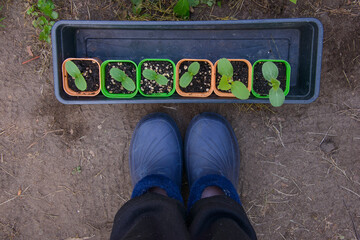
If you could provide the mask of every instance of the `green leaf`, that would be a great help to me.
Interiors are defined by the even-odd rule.
[[[86,80],[84,78],[81,74],[79,75],[75,78],[75,84],[77,88],[81,91],[82,91],[86,90],[87,86]]]
[[[133,4],[132,10],[134,14],[140,14],[140,13],[142,9],[142,0],[131,0],[131,1]]]
[[[43,41],[47,41],[48,37],[48,35],[44,30],[40,32],[39,36],[39,40]]]
[[[145,78],[151,80],[155,80],[157,76],[157,73],[154,71],[150,69],[145,69],[142,74]]]
[[[297,0],[289,0],[293,3],[296,4],[297,2]]]
[[[77,78],[80,74],[81,76],[81,73],[79,69],[76,65],[76,64],[71,61],[67,61],[65,64],[65,68],[68,74],[74,78]]]
[[[229,90],[230,88],[231,90],[231,86],[228,81],[228,77],[226,76],[222,76],[222,77],[219,83],[218,88],[219,89],[225,91]]]
[[[193,76],[197,74],[198,73],[200,68],[200,64],[198,62],[194,62],[191,64],[190,65],[188,69],[188,72]]]
[[[179,0],[175,6],[174,9],[174,13],[179,16],[185,18],[185,17],[189,17],[190,12],[189,11],[190,7],[189,2],[188,0]]]
[[[56,11],[52,11],[51,16],[49,16],[53,19],[57,19],[58,17],[58,13]]]
[[[279,81],[275,79],[271,79],[270,84],[274,90],[277,90],[280,86],[280,81]]]
[[[121,83],[124,88],[129,91],[134,91],[136,87],[134,82],[131,78],[127,77],[121,82],[123,83]]]
[[[228,78],[232,78],[233,74],[233,67],[231,63],[228,59],[224,58],[223,58],[219,60],[217,68],[220,75],[230,77]]]
[[[33,13],[34,11],[34,6],[32,6],[29,8],[28,9],[26,13],[29,15]],[[0,11],[2,8],[1,6]]]
[[[191,7],[195,7],[199,5],[199,0],[188,0],[190,8]]]
[[[243,100],[248,99],[250,95],[250,92],[242,82],[238,81],[233,81],[231,85],[231,91],[234,95],[236,97]]]
[[[184,73],[180,79],[179,85],[183,88],[185,88],[189,85],[193,78],[193,77],[189,72],[185,72],[187,73]]]
[[[159,73],[156,77],[155,81],[160,85],[167,85],[167,84],[169,80],[164,76],[160,74]]]
[[[116,81],[121,82],[122,82],[128,77],[125,72],[117,68],[111,68],[110,73],[111,77],[115,79]]]
[[[278,67],[272,62],[265,62],[262,67],[262,73],[264,77],[267,81],[271,81],[271,79],[276,79],[278,76]]]
[[[271,88],[269,92],[269,98],[271,105],[275,107],[279,107],[283,104],[285,99],[285,95],[282,89],[280,88],[279,87],[276,91],[274,88]]]
[[[37,21],[35,20],[34,21],[33,19],[32,24],[36,29],[38,26]]]
[[[217,5],[221,8],[222,1],[221,3],[221,1],[217,1]]]

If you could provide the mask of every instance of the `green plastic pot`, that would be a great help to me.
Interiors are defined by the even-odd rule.
[[[256,92],[255,91],[253,87],[254,83],[254,73],[255,65],[260,62],[281,62],[285,64],[286,68],[286,79],[285,90],[283,89],[285,97],[289,92],[290,88],[290,81],[291,67],[289,63],[287,61],[283,60],[264,59],[259,59],[261,60],[257,60],[253,65],[252,72],[252,87],[251,91],[254,96],[258,98],[269,98],[269,95],[261,95]]]
[[[144,59],[139,63],[138,68],[137,79],[137,83],[140,94],[146,97],[168,97],[172,95],[175,92],[176,88],[176,84],[175,80],[176,76],[175,72],[176,68],[175,63],[169,59]],[[149,95],[144,93],[141,89],[141,78],[142,76],[141,67],[144,62],[150,62],[153,61],[164,61],[169,62],[172,64],[173,68],[173,87],[170,93],[156,93]]]
[[[136,72],[136,78],[138,73],[138,68],[135,62],[128,60],[107,60],[101,64],[101,91],[103,95],[109,98],[133,98],[138,93],[138,89],[139,89],[137,82],[138,83],[137,79],[135,79],[135,83],[136,87],[135,91],[132,93],[127,94],[121,93],[109,93],[107,89],[106,88],[105,83],[106,71],[105,71],[107,64],[112,63],[116,63],[120,62],[127,63],[131,63],[135,66]]]

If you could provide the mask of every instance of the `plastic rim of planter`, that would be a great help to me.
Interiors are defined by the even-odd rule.
[[[176,68],[175,63],[169,59],[144,59],[139,63],[138,68],[137,79],[138,89],[141,95],[145,96],[146,97],[161,97],[163,98],[171,96],[175,91],[176,89],[176,81],[175,83],[176,76],[175,72]],[[142,77],[141,67],[144,62],[153,62],[155,61],[159,61],[168,62],[172,64],[173,68],[173,86],[172,90],[168,93],[156,93],[149,95],[144,93],[141,89],[141,75]]]
[[[286,81],[284,93],[285,97],[289,92],[290,88],[290,81],[291,67],[290,65],[287,61],[283,60],[265,59],[259,59],[261,60],[257,60],[253,65],[252,70],[252,86],[251,91],[253,95],[257,98],[269,98],[269,95],[261,95],[255,92],[255,91],[253,87],[254,83],[254,73],[255,65],[260,62],[280,62],[285,64],[286,68]]]
[[[214,89],[215,85],[214,87],[213,81],[214,73],[215,69],[213,64],[210,60],[206,59],[181,59],[176,65],[176,91],[180,96],[185,97],[190,97],[205,98],[209,96],[213,93]],[[185,91],[181,90],[180,83],[180,78],[179,69],[181,64],[186,61],[192,62],[204,62],[209,64],[210,66],[211,71],[210,82],[210,86],[209,91],[205,92],[183,92]]]
[[[138,82],[137,80],[138,68],[135,62],[134,62],[130,60],[107,60],[101,64],[101,91],[103,95],[109,98],[133,98],[138,92]],[[132,93],[125,94],[123,93],[109,93],[105,86],[106,70],[106,66],[110,63],[119,63],[117,62],[127,63],[131,63],[135,66],[136,74],[135,85],[136,87],[134,92]]]

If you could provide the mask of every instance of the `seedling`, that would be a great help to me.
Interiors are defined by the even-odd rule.
[[[154,71],[150,69],[145,69],[142,74],[145,78],[150,80],[154,80],[160,85],[167,85],[167,84],[169,80],[164,76],[160,74],[158,74]]]
[[[6,18],[4,17],[2,18],[0,18],[0,22],[4,20]],[[5,28],[5,25],[0,24],[0,28],[1,27]],[[0,6],[0,12],[3,8],[3,6]]]
[[[181,78],[180,79],[180,83],[179,83],[182,88],[186,88],[191,82],[194,76],[198,73],[200,68],[200,64],[197,62],[193,62],[189,67],[187,72],[183,74]]]
[[[39,35],[39,40],[45,41],[49,43],[51,42],[51,29],[55,22],[55,21],[58,17],[58,13],[54,10],[55,6],[51,0],[38,0],[37,4],[32,6],[27,10],[27,14],[32,16],[36,18],[34,19],[32,23],[35,28],[39,28],[41,31]]]
[[[135,85],[133,80],[127,76],[125,72],[117,68],[111,68],[110,73],[111,77],[115,80],[121,83],[124,88],[129,91],[134,91],[135,89]]]
[[[190,14],[190,7],[195,7],[199,5],[200,4],[206,4],[210,7],[211,7],[217,2],[218,6],[221,7],[221,0],[218,1],[212,0],[178,0],[178,1],[173,10],[175,14],[179,16],[184,18],[188,18]]]
[[[229,60],[225,58],[223,58],[219,60],[217,68],[218,68],[218,73],[222,76],[218,86],[218,89],[225,91],[230,90],[234,96],[240,99],[244,100],[249,98],[250,94],[249,90],[247,88],[242,82],[233,80],[233,67]]]
[[[269,91],[269,98],[271,105],[275,107],[279,107],[283,104],[285,99],[285,95],[283,91],[280,87],[280,82],[277,78],[279,73],[278,67],[272,62],[265,62],[262,67],[262,73],[264,78],[268,81],[270,86],[272,87]]]
[[[67,61],[65,64],[65,68],[68,74],[74,78],[75,80],[75,84],[77,88],[81,91],[82,91],[86,90],[87,86],[86,80],[84,78],[78,67],[71,61]]]
[[[81,173],[82,169],[81,170],[81,166],[76,166],[78,167],[73,168],[72,172],[73,176],[74,174]]]

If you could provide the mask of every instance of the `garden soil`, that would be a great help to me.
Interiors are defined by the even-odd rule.
[[[360,79],[360,4],[358,0],[330,0],[298,1],[297,5],[285,0],[255,0],[223,1],[221,8],[201,6],[195,8],[189,20],[206,20],[311,17],[319,18],[324,25],[324,47],[320,96],[315,102],[307,105],[285,105],[280,108],[274,108],[269,105],[229,104],[186,104],[94,105],[72,106],[59,103],[54,95],[50,48],[36,40],[37,36],[29,18],[24,15],[29,1],[6,0],[0,2],[5,7],[0,13],[6,17],[0,32],[0,239],[108,239],[116,212],[130,197],[132,188],[129,173],[128,152],[131,135],[138,121],[147,114],[158,111],[168,113],[175,119],[183,135],[191,119],[198,113],[209,111],[220,113],[228,119],[235,130],[241,152],[240,180],[238,189],[244,207],[260,239],[359,239],[360,231]],[[55,1],[61,19],[104,20],[137,19],[132,15],[130,1],[73,0],[69,1]],[[22,64],[27,60],[38,56],[35,60]]]

